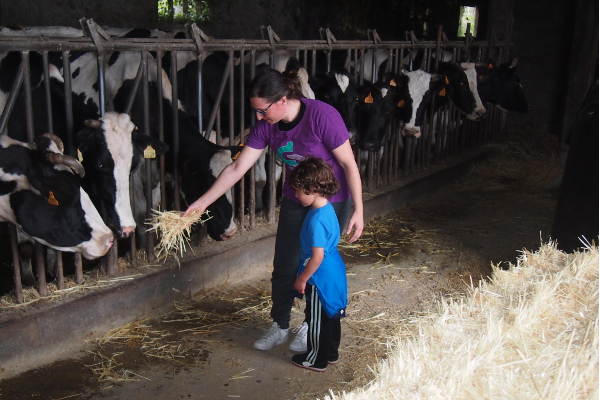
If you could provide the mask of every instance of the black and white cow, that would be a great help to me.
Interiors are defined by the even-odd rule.
[[[439,74],[433,74],[422,70],[410,71],[402,70],[400,75],[390,76],[394,81],[400,97],[398,105],[401,110],[396,110],[396,115],[403,119],[405,123],[403,133],[406,136],[420,137],[421,133],[421,126],[425,114],[434,96],[437,109],[447,101],[451,102],[455,107],[469,119],[477,121],[485,117],[485,110],[477,93],[475,70],[475,63],[464,63],[460,66],[453,63],[440,63]]]
[[[359,101],[358,123],[359,141],[359,149],[366,151],[379,151],[387,128],[390,124],[394,109],[394,96],[388,83],[379,82],[374,84],[365,81],[365,84],[360,88]]]
[[[345,69],[337,69],[328,74],[319,74],[310,77],[310,85],[315,95],[316,99],[324,102],[334,107],[340,114],[348,130],[351,143],[355,142],[357,134],[356,119],[357,108],[359,101],[359,97],[356,83],[353,76]]]
[[[231,162],[231,156],[221,157],[225,153],[230,152],[228,148],[209,145],[200,133],[190,117],[185,113],[182,104],[178,101],[177,117],[179,136],[178,146],[180,150],[177,160],[172,159],[171,152],[165,153],[166,157],[167,169],[172,171],[175,166],[179,167],[181,196],[188,202],[194,201],[209,188],[205,183],[214,180],[222,168],[223,160]],[[141,58],[140,53],[124,52],[112,53],[106,65],[105,78],[107,85],[107,102],[116,110],[123,111],[128,101]],[[162,102],[166,143],[173,143],[172,87],[166,72],[161,70],[163,99],[158,99],[156,85],[157,65],[153,57],[148,57],[149,92],[150,96],[149,107],[150,125],[148,129],[151,137],[156,137],[158,133],[159,102]],[[215,240],[224,240],[230,238],[237,230],[233,217],[231,198],[224,195],[208,208],[212,218],[207,221],[208,234]],[[94,56],[86,54],[75,61],[73,70],[72,91],[84,99],[86,104],[98,104],[99,96],[94,84],[97,78],[96,68],[85,68],[91,62],[84,59]],[[138,125],[143,126],[142,94],[140,90],[135,100],[131,112],[131,119]],[[212,167],[195,170],[192,166],[205,165],[201,163],[212,163]]]
[[[35,240],[57,250],[71,252],[79,252],[89,260],[105,255],[115,240],[112,231],[107,227],[87,194],[79,184],[79,178],[73,174],[73,169],[80,175],[84,174],[83,167],[76,159],[63,155],[56,142],[45,136],[36,137],[35,146],[13,139],[5,135],[0,135],[0,220],[13,222],[24,233]]]
[[[516,72],[517,59],[516,58],[511,61],[498,65],[492,60],[485,64],[476,64],[477,80],[477,89],[483,103],[493,104],[505,111],[514,111],[520,113],[527,113],[529,110],[529,104]]]

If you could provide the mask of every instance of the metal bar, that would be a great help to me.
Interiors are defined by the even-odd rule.
[[[42,296],[47,296],[47,286],[45,272],[44,249],[42,244],[36,241],[34,247],[34,253],[37,275],[37,287],[38,293]]]
[[[20,269],[20,263],[18,245],[17,227],[13,223],[9,223],[9,230],[11,246],[13,261],[13,279],[15,287],[15,294],[17,304],[22,304],[24,300]]]
[[[143,68],[142,73],[144,79],[144,83],[142,87],[144,114],[144,132],[151,137],[149,102],[149,85],[148,81],[149,77],[148,66],[148,52],[143,51],[141,55]],[[152,215],[153,199],[152,190],[153,192],[152,165],[155,161],[154,159],[148,157],[145,161],[146,188],[145,186],[146,206],[146,219],[151,219]],[[154,234],[146,232],[146,246],[147,260],[152,263],[155,259],[154,248]],[[132,254],[132,260],[135,255],[136,254]]]
[[[55,251],[56,265],[56,274],[57,288],[60,290],[64,289],[64,278],[63,263],[62,252],[58,251]]]
[[[227,63],[219,89],[215,103],[211,112],[211,115],[207,127],[205,136],[208,137],[214,125],[217,114],[224,90],[228,80],[229,75],[229,71],[231,70],[233,62],[233,58],[230,58]]]
[[[65,97],[65,103],[66,133],[65,132],[66,138],[65,148],[66,154],[74,154],[73,127],[73,111],[72,88],[72,79],[69,59],[70,59],[69,52],[65,51],[62,53],[63,65],[64,93]],[[103,86],[103,81],[99,81],[100,86]]]
[[[172,97],[173,101],[172,104],[173,122],[172,126],[173,132],[173,139],[171,151],[172,151],[174,161],[179,159],[179,114],[178,104],[177,67],[177,57],[175,52],[170,52],[171,66],[171,75]],[[181,210],[179,175],[179,169],[176,161],[173,172],[174,178],[174,207],[177,211]]]
[[[17,73],[16,78],[13,84],[0,120],[0,134],[6,134],[6,129],[9,118],[16,102],[19,91],[25,75],[26,69],[26,64],[22,62],[19,67]]]
[[[50,87],[49,66],[48,68],[49,61],[48,56],[48,52],[44,51],[42,54],[43,60],[43,66],[44,84],[46,107],[48,127],[48,133],[54,134],[53,124],[52,105]]]

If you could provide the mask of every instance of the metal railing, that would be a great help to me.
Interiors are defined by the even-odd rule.
[[[376,76],[375,52],[382,49],[389,54],[388,71],[399,73],[405,60],[412,62],[418,52],[422,52],[423,65],[413,66],[432,72],[443,51],[451,52],[454,60],[469,59],[476,62],[484,62],[490,57],[501,63],[507,57],[511,44],[493,39],[489,41],[476,41],[468,34],[464,41],[449,41],[440,29],[436,41],[419,41],[408,31],[406,41],[382,41],[375,31],[369,31],[367,40],[337,40],[328,29],[321,29],[321,40],[281,40],[270,27],[262,27],[263,40],[234,40],[209,38],[194,23],[185,27],[185,39],[165,38],[112,38],[91,20],[81,19],[81,23],[85,37],[0,37],[0,52],[17,51],[22,53],[22,64],[0,120],[0,133],[5,133],[6,123],[22,84],[29,93],[30,86],[28,61],[30,52],[40,52],[43,56],[48,111],[52,107],[48,85],[48,61],[51,54],[62,55],[66,94],[70,94],[71,84],[69,57],[72,52],[91,52],[96,55],[99,80],[100,114],[108,112],[104,78],[107,59],[113,51],[140,52],[142,56],[134,91],[130,95],[130,106],[140,85],[146,107],[144,132],[148,132],[148,59],[156,60],[158,66],[157,71],[162,71],[162,56],[170,53],[170,73],[173,98],[177,98],[177,53],[190,51],[198,61],[196,89],[198,93],[198,122],[199,132],[222,131],[218,100],[208,119],[208,126],[203,127],[202,102],[202,62],[211,52],[226,52],[229,61],[223,72],[218,99],[228,96],[229,138],[230,144],[234,144],[246,127],[243,122],[246,104],[244,82],[254,77],[256,57],[267,52],[272,67],[278,50],[292,51],[312,77],[317,72],[318,58],[325,56],[327,73],[332,69],[332,54],[345,52],[348,68],[359,86],[364,83],[364,69],[367,52],[372,54],[372,81]],[[404,177],[481,145],[493,138],[504,126],[505,113],[497,108],[489,107],[485,122],[463,121],[455,107],[446,103],[433,121],[433,106],[426,116],[420,139],[401,135],[402,123],[392,119],[388,126],[381,151],[368,153],[362,178],[364,189],[370,190],[387,185],[400,177]],[[255,229],[257,217],[253,168],[241,182],[234,203],[235,216],[241,233],[246,229]],[[158,160],[162,190],[161,209],[182,210],[179,193],[179,171],[165,171],[165,158],[161,155]],[[177,102],[173,102],[173,110],[161,110],[160,114],[172,111],[174,116],[173,126],[168,126],[160,119],[159,139],[164,141],[164,129],[172,129],[174,141],[168,144],[175,160],[179,153],[177,117]],[[265,215],[268,224],[276,221],[276,183],[273,168],[268,182],[270,197]],[[73,152],[73,117],[70,96],[66,95],[67,127],[66,153]],[[22,303],[21,284],[18,274],[19,259],[13,242],[13,259],[16,300]],[[117,271],[117,249],[114,245],[108,255],[107,274],[114,275]],[[173,174],[173,203],[167,205],[165,173]],[[31,102],[29,97],[26,119],[29,141],[34,138]],[[153,234],[148,234],[146,253],[149,261],[154,259]],[[136,260],[136,241],[132,237],[130,259],[134,267]],[[151,187],[146,189],[147,216],[151,215]],[[37,256],[38,277],[44,274],[43,256]],[[250,58],[250,77],[245,77],[244,58]],[[146,181],[151,182],[151,162],[146,162]],[[46,293],[44,278],[38,280],[38,292]],[[156,77],[160,100],[162,96],[161,72]],[[77,277],[79,284],[83,279],[79,258]],[[249,199],[245,199],[244,180],[249,184]],[[240,116],[241,126],[234,127],[235,113]],[[359,150],[355,149],[357,163],[363,163]],[[268,153],[273,166],[276,159],[273,152]],[[250,223],[244,225],[245,215]]]

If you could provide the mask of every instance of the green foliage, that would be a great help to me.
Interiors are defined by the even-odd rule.
[[[176,23],[197,22],[201,21],[205,22],[210,20],[210,10],[207,1],[199,0],[188,0],[188,9],[186,13],[182,13],[183,0],[173,0],[173,9],[169,9],[169,0],[158,0],[158,16],[159,20],[172,21]]]

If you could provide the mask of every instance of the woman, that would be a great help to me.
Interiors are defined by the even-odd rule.
[[[244,148],[238,157],[224,169],[208,191],[188,207],[184,216],[194,211],[202,212],[244,176],[260,157],[267,145],[276,153],[286,167],[286,175],[289,176],[296,165],[309,155],[323,159],[331,165],[342,189],[330,199],[338,217],[341,232],[353,233],[348,242],[354,242],[361,236],[364,227],[361,179],[349,141],[349,135],[341,116],[334,108],[323,102],[302,98],[300,77],[292,72],[284,74],[272,69],[265,69],[254,78],[248,90],[250,101],[258,120],[248,136]],[[256,349],[267,350],[287,341],[293,303],[293,285],[297,275],[297,261],[300,257],[299,236],[304,218],[309,210],[301,205],[295,197],[295,191],[287,179],[284,185],[276,239],[272,278],[272,325],[254,345]],[[303,322],[290,346],[291,350],[305,352],[307,324]],[[349,216],[353,204],[354,212]]]

